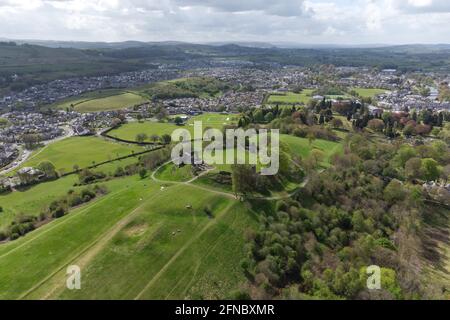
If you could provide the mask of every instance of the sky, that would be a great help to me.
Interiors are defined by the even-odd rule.
[[[303,44],[398,44],[425,43],[450,43],[450,0],[280,0],[276,1],[260,0],[0,0],[0,38],[82,41],[106,41],[110,42],[131,40],[150,41],[183,41],[201,43],[231,41],[244,41],[277,43],[284,42]]]

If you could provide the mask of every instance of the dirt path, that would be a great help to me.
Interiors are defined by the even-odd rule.
[[[70,258],[68,261],[56,269],[48,276],[36,285],[19,297],[19,299],[23,299],[59,273],[64,270],[65,267],[71,264],[76,264],[82,269],[88,265],[93,259],[109,242],[115,235],[133,219],[147,203],[161,193],[157,191],[154,195],[146,199],[144,203],[140,204],[127,215],[116,223],[113,227],[104,232],[103,234],[75,256]],[[56,283],[41,299],[47,299],[54,293],[65,285],[64,278],[56,282]]]
[[[182,182],[178,181],[171,181],[161,180],[157,178],[155,176],[158,171],[163,167],[168,164],[172,163],[172,160],[169,161],[164,163],[154,170],[151,175],[151,179],[159,183],[163,183],[181,185],[186,185],[212,193],[225,196],[229,198],[236,199],[235,195],[231,193],[219,191],[193,184],[191,183],[193,182],[202,176],[205,175],[216,168],[213,167],[207,170],[187,181]]]
[[[105,197],[103,197],[97,200],[92,202],[78,212],[69,213],[66,219],[61,220],[61,219],[54,221],[52,225],[48,224],[49,228],[39,233],[40,229],[37,229],[27,234],[23,239],[27,239],[26,241],[6,252],[0,255],[0,259],[11,254],[12,253],[21,248],[45,234],[66,223],[82,213],[86,211],[96,204],[103,202],[107,200],[111,197],[121,193],[126,190],[121,190],[114,193],[109,194]]]
[[[198,233],[183,245],[153,277],[146,285],[142,291],[133,299],[136,300],[140,299],[142,296],[153,284],[172,264],[182,253],[198,239],[213,225],[225,214],[227,213],[229,209],[233,206],[234,203],[230,203],[213,219],[206,224],[199,233]]]

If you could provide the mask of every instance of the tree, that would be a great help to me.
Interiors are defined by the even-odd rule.
[[[141,134],[137,134],[136,137],[136,141],[139,143],[143,143],[148,137],[145,133],[139,133]]]
[[[236,164],[231,166],[232,172],[232,185],[233,191],[236,197],[240,194],[245,195],[252,192],[256,183],[256,171],[254,167],[247,165]]]
[[[336,129],[339,129],[343,127],[344,125],[342,120],[338,118],[333,118],[330,122],[331,126]]]
[[[292,113],[290,108],[286,107],[284,107],[281,112],[280,117],[283,118],[290,117]]]
[[[254,114],[254,118],[255,122],[260,123],[264,121],[264,115],[262,110],[260,109],[258,109]]]
[[[139,171],[139,175],[141,179],[144,179],[147,173],[147,170],[145,168],[141,168]]]
[[[415,132],[420,135],[428,135],[431,131],[431,126],[422,124],[415,126]]]
[[[44,161],[40,163],[37,168],[43,172],[47,178],[55,178],[57,175],[55,167],[51,162],[47,161]]]
[[[168,134],[163,134],[161,137],[162,142],[165,144],[169,144],[171,141],[171,136]]]
[[[413,125],[409,124],[408,124],[404,127],[403,132],[403,134],[407,137],[413,136],[412,135],[415,133],[415,129]]]
[[[265,121],[269,123],[273,121],[274,117],[274,114],[272,112],[268,112],[264,117]]]
[[[397,153],[398,154],[394,157],[394,161],[398,166],[399,167],[403,168],[408,160],[414,157],[416,157],[417,153],[415,149],[412,147],[408,145],[403,145]]]
[[[174,122],[175,124],[179,126],[179,125],[183,124],[183,121],[181,117],[177,116],[176,118],[175,116]]]
[[[412,180],[416,178],[420,178],[421,176],[421,172],[422,162],[420,158],[415,157],[406,161],[405,166],[405,176],[408,180]]]
[[[405,192],[402,184],[399,180],[393,179],[386,187],[384,190],[384,196],[385,200],[392,203],[394,202],[403,200],[405,196]]]
[[[26,148],[29,149],[33,149],[36,145],[41,139],[41,138],[39,135],[35,134],[25,134],[22,136],[22,140],[24,143]]]
[[[156,143],[159,139],[160,141],[160,137],[158,135],[154,134],[150,136],[150,140],[154,143]]]
[[[122,122],[123,121],[119,118],[115,118],[113,119],[112,119],[111,123],[111,127],[114,128],[119,126]]]
[[[383,121],[379,119],[373,119],[368,122],[368,127],[373,130],[377,132],[382,132],[385,126]]]
[[[440,175],[440,172],[437,161],[431,158],[425,158],[427,159],[422,159],[422,164],[421,169],[423,178],[428,181],[434,181],[438,179]]]

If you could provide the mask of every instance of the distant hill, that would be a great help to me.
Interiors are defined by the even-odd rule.
[[[241,61],[254,63],[255,66],[282,66],[286,65],[307,66],[330,64],[338,66],[363,66],[381,68],[393,68],[403,71],[450,71],[450,45],[445,44],[429,45],[415,45],[383,46],[371,48],[355,47],[284,48],[276,47],[268,43],[232,43],[196,44],[175,41],[159,42],[147,42],[131,41],[110,43],[102,42],[69,42],[32,40],[42,45],[24,43],[26,39],[18,43],[10,42],[0,42],[0,94],[12,90],[17,91],[32,85],[61,78],[110,74],[147,68],[156,63],[183,63],[187,68],[199,66],[212,65],[219,61]]]
[[[57,79],[80,76],[92,76],[106,74],[110,74],[141,69],[145,67],[144,63],[139,62],[116,59],[106,56],[104,52],[93,50],[82,50],[71,48],[53,48],[42,46],[26,44],[19,44],[8,42],[0,42],[0,93],[5,93],[10,90],[17,91],[22,90],[30,86],[46,82]]]

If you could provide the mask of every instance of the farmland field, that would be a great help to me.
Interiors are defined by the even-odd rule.
[[[367,97],[374,98],[375,96],[386,92],[388,90],[383,89],[371,88],[353,88],[351,89],[355,91],[362,97]]]
[[[46,107],[62,109],[72,109],[79,112],[93,112],[115,110],[131,107],[148,102],[151,98],[158,99],[162,99],[192,97],[200,97],[207,98],[220,96],[223,90],[228,88],[227,84],[218,80],[210,78],[201,78],[194,77],[190,78],[183,78],[153,83],[127,89],[108,89],[84,93],[55,103]]]
[[[131,107],[137,104],[141,104],[149,100],[148,99],[136,93],[117,90],[107,90],[100,93],[91,93],[74,99],[70,99],[57,105],[57,108],[64,109],[73,107],[74,110],[80,112],[87,112],[106,111],[126,108]]]
[[[179,129],[186,129],[190,131],[191,135],[193,134],[193,129],[194,121],[202,121],[203,129],[212,128],[222,129],[226,125],[230,125],[236,123],[237,119],[237,116],[208,113],[190,118],[185,125],[178,126],[173,123],[163,123],[151,121],[139,122],[131,122],[123,125],[109,132],[110,136],[129,141],[135,141],[138,134],[145,133],[148,137],[147,142],[152,135],[156,135],[161,136],[165,134],[171,135],[174,130]]]
[[[25,162],[21,167],[35,167],[43,161],[48,161],[52,162],[57,170],[63,170],[66,172],[72,171],[75,164],[81,168],[91,166],[94,162],[98,163],[123,156],[129,155],[133,151],[138,152],[144,150],[138,146],[130,146],[109,141],[102,138],[94,137],[71,137],[48,145],[34,152],[30,159]]]
[[[272,104],[297,104],[301,103],[305,104],[307,103],[310,98],[311,100],[313,90],[306,89],[299,93],[288,92],[286,93],[281,93],[271,94],[267,102],[267,103]]]

